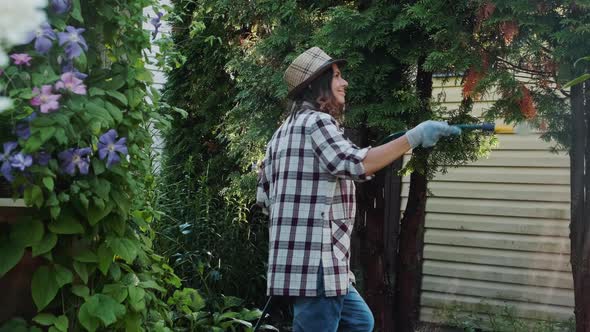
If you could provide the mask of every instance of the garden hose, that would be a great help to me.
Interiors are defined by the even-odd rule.
[[[482,132],[489,133],[513,133],[514,129],[510,126],[497,126],[493,123],[481,123],[479,124],[454,124],[450,125],[460,128],[463,131],[481,130]],[[399,131],[392,134],[386,137],[377,144],[380,145],[387,143],[400,137],[404,135],[408,131],[404,130],[403,131]]]

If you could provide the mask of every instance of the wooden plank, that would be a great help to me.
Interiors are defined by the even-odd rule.
[[[429,188],[432,193],[431,197],[467,198],[478,199],[499,199],[525,201],[539,201],[566,202],[570,202],[570,188],[566,185],[542,185],[491,183],[485,184],[479,183],[459,182],[455,183],[451,182],[438,182],[434,181],[429,183]],[[409,186],[405,186],[402,191],[402,197],[408,197]]]
[[[426,228],[433,229],[443,229],[459,231],[474,231],[479,232],[502,233],[567,237],[569,236],[569,220],[554,220],[548,219],[500,216],[464,215],[456,214],[428,213],[426,216]]]
[[[446,174],[437,174],[431,183],[440,181],[492,183],[509,183],[532,184],[558,184],[570,186],[569,168],[549,168],[527,167],[516,168],[512,167],[460,167],[458,168],[449,168]],[[404,176],[402,180],[405,184],[409,184],[409,176]]]
[[[477,319],[477,327],[482,329],[485,331],[496,331],[498,322],[494,325],[491,320],[490,315],[486,313],[481,313],[479,314],[471,312],[461,311],[453,312],[455,317],[463,317],[464,320],[470,319],[472,320]],[[423,306],[420,310],[420,321],[425,322],[439,324],[443,324],[448,323],[445,319],[446,312],[440,308],[427,307]],[[544,326],[552,321],[553,323],[566,321],[571,317],[563,318],[557,318],[553,320],[546,320],[530,319],[519,317],[519,321],[529,326],[529,331],[536,331],[540,324]]]
[[[425,233],[425,243],[467,247],[502,249],[505,250],[554,253],[558,254],[564,252],[569,252],[570,248],[570,243],[569,238],[546,236],[518,235],[514,234],[490,233],[481,232],[461,231],[434,229],[427,229]]]
[[[566,320],[573,316],[573,308],[566,306],[560,306],[544,304],[533,304],[507,300],[503,301],[499,300],[486,299],[479,297],[465,296],[431,292],[426,291],[422,293],[422,300],[421,304],[426,307],[435,308],[440,308],[453,303],[460,305],[466,308],[475,310],[480,308],[481,304],[484,303],[496,308],[500,313],[507,307],[513,307],[517,316],[518,317],[530,319],[555,320]]]
[[[450,198],[432,197],[427,200],[426,212],[448,213],[495,216],[528,217],[535,218],[560,219],[568,219],[570,215],[570,205],[567,203],[557,202],[538,202],[532,201],[524,203],[523,202],[504,200],[485,200],[458,198]],[[401,206],[405,209],[407,202],[407,197],[404,197]]]
[[[556,271],[571,272],[571,267],[569,261],[569,254],[565,253],[539,253],[482,248],[471,248],[431,244],[426,244],[424,250],[424,258],[432,260],[478,264],[485,265],[511,267],[552,271]]]
[[[427,275],[423,277],[422,284],[423,291],[481,297],[488,299],[507,300],[529,303],[546,304],[573,307],[574,301],[572,294],[572,290],[534,286],[522,285],[516,285],[507,283],[472,280],[460,278],[452,278]]]
[[[488,265],[471,264],[456,262],[450,262],[429,260],[425,260],[423,266],[423,271],[424,275],[458,278],[521,285],[525,285],[564,289],[569,290],[573,290],[573,281],[571,272],[555,271],[492,266]]]

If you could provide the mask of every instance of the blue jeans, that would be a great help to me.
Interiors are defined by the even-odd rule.
[[[293,332],[369,332],[373,331],[374,323],[374,318],[369,308],[366,303],[357,291],[351,284],[347,295],[331,297],[326,297],[324,292],[323,275],[321,265],[318,277],[318,297],[295,297],[294,302]]]

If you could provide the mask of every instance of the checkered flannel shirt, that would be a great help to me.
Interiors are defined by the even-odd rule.
[[[326,296],[347,295],[350,279],[350,240],[356,209],[355,189],[353,181],[366,181],[372,177],[367,176],[362,161],[370,148],[361,149],[345,138],[335,119],[328,114],[314,110],[311,104],[304,103],[298,113],[285,121],[269,141],[264,159],[259,170],[259,179],[257,191],[257,202],[269,215],[269,265],[267,275],[267,295],[298,296],[316,296],[319,264],[323,265],[325,292]]]

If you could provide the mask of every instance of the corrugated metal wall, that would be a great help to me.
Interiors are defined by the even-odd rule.
[[[510,306],[515,307],[517,316],[527,319],[548,319],[567,320],[573,315],[573,285],[569,261],[569,158],[565,153],[555,154],[548,151],[551,145],[540,140],[536,134],[524,136],[507,134],[499,136],[499,146],[491,153],[490,157],[467,166],[449,170],[447,174],[438,176],[429,184],[434,197],[428,198],[427,209],[421,305],[421,321],[438,322],[437,310],[454,302],[468,306],[484,303],[501,307]],[[443,96],[445,105],[450,109],[458,107],[461,96],[461,89],[456,81],[444,84],[440,80],[435,82],[434,97]],[[479,113],[492,104],[493,96],[489,96],[475,105],[475,112]],[[405,177],[402,191],[402,208],[406,205],[410,177]]]

